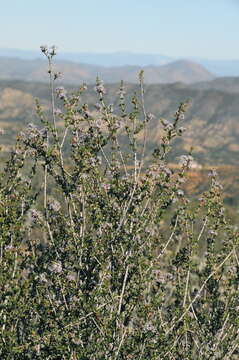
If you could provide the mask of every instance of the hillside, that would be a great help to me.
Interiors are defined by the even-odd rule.
[[[176,82],[191,83],[196,83],[199,81],[211,81],[215,77],[210,73],[202,66],[194,62],[185,60],[179,60],[169,64],[163,65],[157,68],[153,67],[145,67],[145,77],[148,76],[148,82],[152,84],[153,83],[157,83],[156,78],[154,81],[155,74],[157,69],[158,73],[159,83],[172,83]],[[149,77],[150,71],[152,72],[151,77]]]
[[[188,151],[193,145],[195,158],[201,165],[218,165],[223,164],[238,165],[239,138],[239,123],[238,119],[239,109],[238,95],[211,89],[211,90],[194,89],[178,82],[173,84],[166,84],[148,85],[145,89],[145,103],[148,111],[152,112],[156,116],[149,125],[151,136],[151,140],[147,148],[148,151],[153,151],[154,147],[158,144],[162,130],[160,118],[172,119],[179,103],[189,98],[191,99],[191,105],[182,124],[187,130],[182,138],[177,140],[174,146],[174,150],[171,156],[171,160],[176,161],[177,156]],[[47,84],[24,82],[0,81],[0,127],[4,129],[5,133],[2,142],[6,145],[13,144],[16,133],[22,129],[25,125],[36,120],[34,105],[34,98],[39,97],[45,108],[49,107],[49,90]],[[94,105],[97,101],[96,95],[93,86],[90,86],[81,101],[88,102],[92,111],[94,111]],[[116,98],[119,85],[113,84],[107,87],[107,101],[117,106]],[[130,84],[126,86],[129,96],[140,89],[138,86]]]
[[[96,76],[98,76],[108,83],[113,83],[118,82],[121,80],[126,80],[131,83],[136,83],[138,78],[138,74],[142,67],[138,66],[133,66],[107,67],[83,64],[79,64],[75,62],[63,61],[58,61],[56,64],[56,70],[64,74],[61,82],[78,85],[80,82],[95,83]],[[156,83],[171,83],[179,81],[189,84],[201,81],[208,81],[214,78],[214,76],[201,66],[190,61],[181,60],[166,65],[156,66],[148,66],[144,67],[145,73],[145,82],[153,84]],[[35,81],[47,82],[46,63],[45,59],[25,60],[17,58],[7,57],[0,57],[0,79]]]
[[[198,89],[206,90],[211,89],[232,93],[239,93],[239,77],[224,77],[220,78],[217,78],[210,81],[204,81],[193,84],[192,87]]]

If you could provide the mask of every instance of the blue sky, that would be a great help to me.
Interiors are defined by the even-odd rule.
[[[58,46],[60,51],[81,52],[104,52],[127,51],[142,53],[156,53],[171,56],[194,56],[215,59],[239,59],[239,0],[66,0],[1,0],[0,48],[12,48],[37,50],[41,44],[54,44]]]

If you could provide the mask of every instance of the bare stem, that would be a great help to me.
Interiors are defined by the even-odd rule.
[[[182,321],[185,316],[188,312],[191,307],[201,294],[205,287],[207,283],[211,278],[211,277],[217,273],[217,272],[232,255],[234,250],[232,250],[225,258],[216,268],[206,279],[199,290],[198,291],[196,295],[183,313],[174,323],[171,327],[167,332],[167,335],[171,332],[180,321]]]
[[[123,283],[122,289],[121,292],[119,304],[118,309],[118,315],[120,315],[121,311],[122,303],[125,290],[125,288],[127,280],[129,268],[129,265],[127,265],[124,278]]]

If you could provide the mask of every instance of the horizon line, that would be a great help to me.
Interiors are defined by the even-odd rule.
[[[56,54],[60,56],[63,55],[72,54],[79,55],[83,54],[94,55],[96,54],[101,55],[114,55],[118,54],[133,55],[155,56],[159,56],[171,59],[171,60],[186,59],[194,60],[223,61],[238,61],[239,57],[237,58],[209,58],[197,55],[166,55],[162,53],[152,52],[140,52],[129,50],[116,50],[101,52],[89,50],[89,51],[84,50],[80,51],[68,50],[64,50],[61,52],[59,47],[55,46],[59,52]],[[37,49],[16,48],[8,47],[0,47],[0,51],[3,50],[10,51],[33,52],[37,53]],[[40,53],[40,45],[39,47],[39,55]]]

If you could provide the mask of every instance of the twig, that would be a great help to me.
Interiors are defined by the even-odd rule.
[[[197,241],[198,243],[203,233],[207,223],[208,219],[207,217],[206,217],[201,230],[198,237]]]
[[[125,328],[123,334],[118,348],[115,356],[115,360],[117,359],[121,348],[123,344],[124,339],[127,331],[127,328]]]
[[[231,349],[229,353],[224,356],[223,360],[229,360],[233,359],[231,357],[231,354],[232,356],[234,352],[238,347],[239,349],[239,334],[238,334],[235,340],[235,344]]]
[[[183,303],[183,307],[185,307],[187,296],[188,287],[190,274],[190,270],[188,270],[187,275],[186,284],[184,298]]]
[[[162,250],[156,258],[155,261],[158,261],[159,259],[164,253],[172,239],[176,230],[178,222],[178,215],[177,215],[174,227],[172,232],[167,242]],[[147,270],[146,273],[152,268],[153,264],[153,262],[151,262],[151,264]]]
[[[124,278],[123,284],[121,292],[119,304],[118,309],[118,315],[120,315],[121,311],[122,303],[125,289],[127,278],[128,277],[129,265],[127,265]]]
[[[167,335],[175,328],[176,324],[180,322],[185,316],[188,312],[191,307],[201,294],[210,278],[217,273],[217,272],[232,255],[234,250],[232,250],[225,258],[209,276],[208,276],[199,290],[196,295],[183,313],[180,317],[180,318],[176,320],[169,330],[167,331]]]
[[[224,332],[227,322],[229,319],[229,314],[227,315],[222,327],[218,336],[217,342],[216,343],[214,347],[213,348],[213,349],[216,354],[216,349],[217,349],[219,344]],[[213,358],[214,360],[216,355]]]
[[[147,137],[147,116],[145,107],[144,96],[144,81],[143,74],[144,76],[143,70],[140,75],[140,84],[141,98],[141,102],[144,118],[144,128],[143,143],[143,147],[141,155],[140,164],[138,172],[138,179],[140,176],[140,174],[143,166],[145,154]]]

